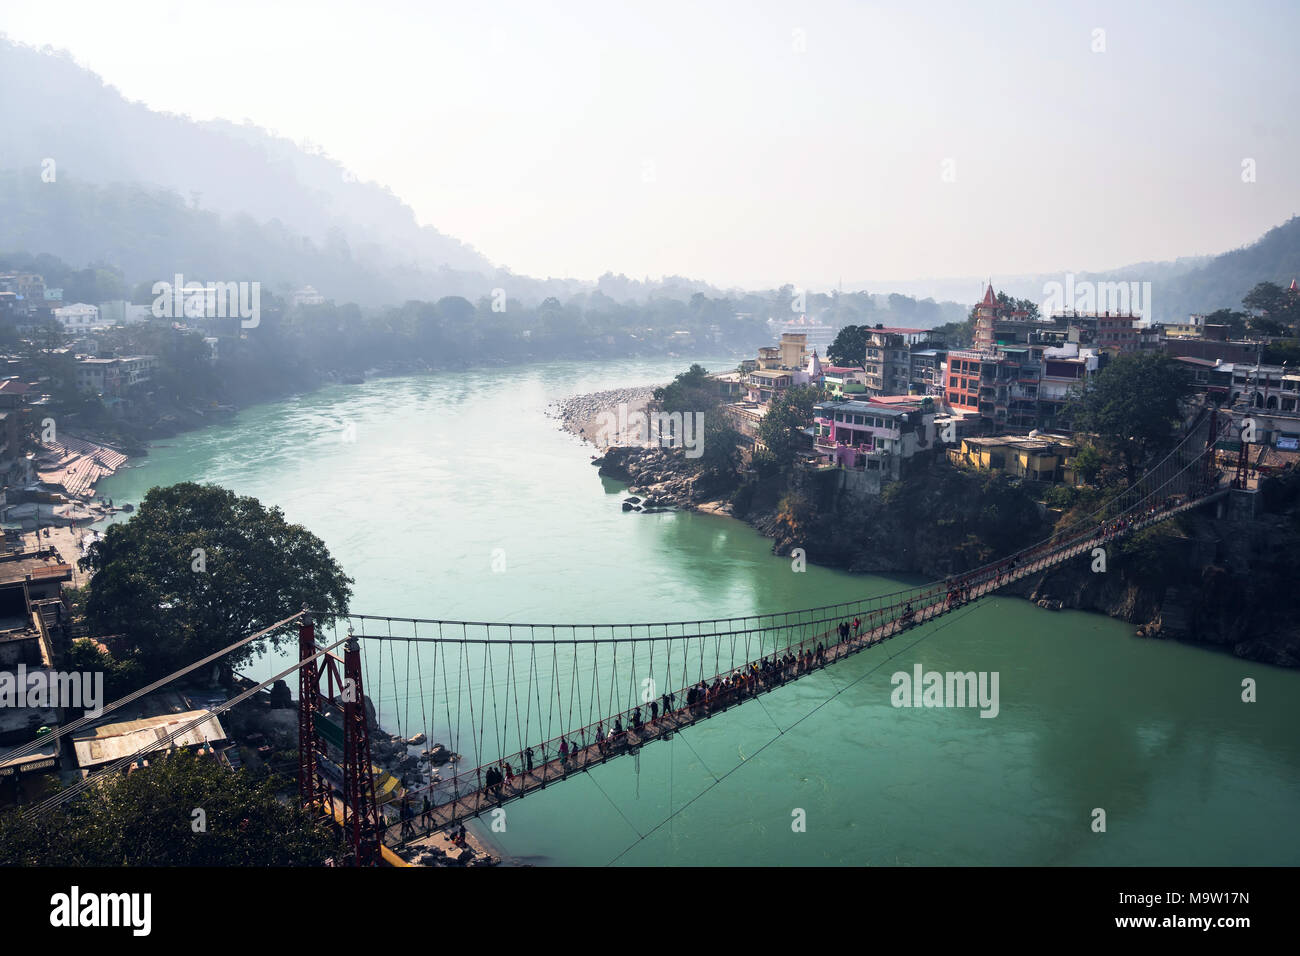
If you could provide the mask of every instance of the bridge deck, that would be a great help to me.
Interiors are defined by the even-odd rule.
[[[501,766],[499,761],[456,776],[472,786],[437,803],[425,819],[416,805],[414,818],[405,825],[399,820],[387,825],[383,842],[396,847],[521,798],[616,757],[631,754],[649,742],[667,739],[674,733],[880,643],[908,629],[948,613],[1007,585],[1053,567],[1110,542],[1227,494],[1222,489],[1207,496],[1182,503],[1126,525],[1121,531],[1094,534],[1054,545],[1025,562],[1001,565],[977,580],[957,576],[958,585],[942,584],[920,594],[908,620],[900,603],[872,613],[869,618],[887,618],[844,641],[830,630],[785,648],[797,654],[824,644],[824,659],[810,667],[792,666],[759,678],[753,688],[726,692],[709,702],[681,706],[641,725],[640,730],[627,729],[619,742],[575,747],[566,759],[551,758],[501,784],[494,794],[480,784],[487,769]],[[747,669],[759,659],[728,669],[713,680]],[[522,754],[502,758],[522,770],[526,763]],[[612,724],[616,717],[626,722],[632,711],[610,716],[604,723]],[[678,689],[676,698],[683,701],[688,689]]]

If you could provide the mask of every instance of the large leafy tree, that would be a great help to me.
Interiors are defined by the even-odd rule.
[[[1104,445],[1122,457],[1127,481],[1131,484],[1139,477],[1141,468],[1158,452],[1171,446],[1180,417],[1179,403],[1189,390],[1188,376],[1181,363],[1163,353],[1144,352],[1119,357],[1090,379],[1072,396],[1069,413],[1078,431],[1097,434]]]
[[[111,777],[58,810],[27,821],[17,812],[0,813],[0,865],[41,866],[312,866],[341,855],[343,848],[335,835],[296,806],[277,799],[281,782],[273,777],[257,777],[247,770],[231,771],[213,759],[178,751],[130,774]]]
[[[707,411],[718,405],[720,394],[716,388],[711,386],[707,369],[697,363],[691,365],[689,369],[679,374],[667,385],[654,389],[654,398],[661,403],[664,411],[671,412],[684,412]]]
[[[88,584],[86,615],[96,633],[125,635],[149,677],[162,674],[218,650],[305,607],[329,615],[347,611],[353,580],[344,574],[320,539],[303,527],[286,521],[280,508],[265,508],[259,501],[216,486],[189,482],[151,489],[130,521],[112,526],[89,550],[81,565],[95,573]],[[252,654],[260,640],[223,659],[231,669]]]
[[[773,398],[758,426],[758,434],[764,444],[773,463],[781,469],[789,468],[808,443],[802,431],[812,423],[814,405],[823,399],[823,391],[814,387],[796,387],[789,389]]]
[[[1263,281],[1255,285],[1243,298],[1242,304],[1253,313],[1248,321],[1252,330],[1269,335],[1285,335],[1289,329],[1295,329],[1300,322],[1300,296],[1270,281]]]
[[[697,363],[677,375],[670,384],[655,389],[653,394],[665,412],[687,415],[701,414],[703,425],[699,458],[687,459],[697,471],[720,479],[733,477],[739,460],[738,443],[739,437],[723,413],[721,395],[709,378],[707,369]]]
[[[861,367],[865,361],[866,343],[870,327],[861,325],[846,325],[839,330],[834,340],[827,350],[827,355],[833,365],[854,367]]]

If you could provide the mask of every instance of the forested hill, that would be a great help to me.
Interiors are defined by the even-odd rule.
[[[1225,308],[1236,310],[1241,308],[1243,297],[1259,282],[1270,281],[1286,288],[1293,278],[1300,279],[1300,216],[1294,216],[1286,222],[1270,230],[1254,243],[1214,257],[1209,262],[1174,279],[1153,284],[1153,297],[1157,318],[1167,321],[1184,321],[1187,314],[1206,313]]]
[[[356,255],[346,241],[318,242],[277,220],[263,222],[248,214],[226,215],[195,207],[178,194],[138,184],[91,184],[60,168],[56,183],[43,183],[39,167],[0,171],[0,252],[49,253],[71,263],[104,263],[119,267],[130,285],[180,274],[197,281],[258,281],[280,295],[310,284],[331,300],[375,306],[400,303],[409,299],[434,300],[450,294],[476,299],[500,287],[519,300],[544,297],[552,285],[562,295],[567,284],[539,282],[493,270],[489,273],[437,268],[403,267],[379,255]]]
[[[332,239],[349,244],[356,255],[372,245],[395,265],[491,272],[495,266],[474,249],[429,227],[420,227],[412,210],[390,191],[374,183],[356,182],[340,164],[324,155],[310,152],[259,127],[222,122],[196,122],[186,117],[152,111],[143,104],[128,102],[118,91],[62,53],[44,52],[0,38],[0,169],[38,167],[45,158],[55,159],[59,173],[88,183],[141,183],[173,191],[205,208],[235,215],[245,212],[260,221],[280,220],[289,230],[321,244]]]

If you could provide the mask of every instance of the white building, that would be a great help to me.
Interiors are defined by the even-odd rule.
[[[76,332],[83,331],[104,326],[98,307],[83,303],[78,303],[53,309],[53,316],[66,332]]]

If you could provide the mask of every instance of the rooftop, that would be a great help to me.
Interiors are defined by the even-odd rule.
[[[821,402],[813,407],[817,410],[840,411],[855,414],[868,414],[886,417],[902,417],[911,412],[917,411],[919,407],[914,404],[894,407],[888,404],[881,404],[857,400]]]
[[[904,335],[915,334],[927,334],[933,330],[927,329],[900,327],[881,327],[879,328],[869,327],[864,330],[870,333],[875,332]]]
[[[1073,441],[1061,437],[1051,436],[1028,436],[1004,435],[996,436],[977,437],[962,439],[966,444],[977,447],[1011,447],[1027,451],[1044,451],[1059,447],[1070,449],[1077,447]]]
[[[71,578],[71,566],[62,562],[57,552],[51,549],[38,554],[22,553],[15,553],[8,555],[0,555],[0,587],[26,581],[30,575],[32,580],[62,580]]]
[[[73,746],[79,766],[84,769],[115,761],[140,751],[155,752],[226,739],[226,734],[218,719],[207,710],[195,710],[103,725],[73,735]],[[182,726],[203,716],[207,714],[207,719],[169,743],[164,743],[166,737]]]

